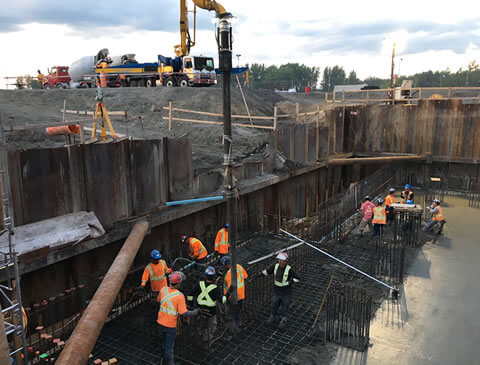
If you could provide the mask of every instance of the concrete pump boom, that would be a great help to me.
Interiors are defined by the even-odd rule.
[[[179,57],[188,56],[190,52],[191,47],[195,46],[196,24],[196,7],[197,7],[211,11],[215,11],[218,18],[228,17],[232,15],[227,12],[223,6],[214,0],[193,0],[195,5],[194,12],[194,29],[193,40],[189,32],[188,17],[188,9],[186,0],[180,0],[180,24],[181,44],[174,46],[175,54]]]

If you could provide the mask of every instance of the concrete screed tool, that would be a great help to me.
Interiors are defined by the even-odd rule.
[[[393,287],[375,278],[364,272],[345,262],[322,250],[292,234],[280,228],[280,231],[293,238],[299,241],[327,256],[357,272],[382,285],[390,289],[390,296],[392,300],[398,300],[400,292],[398,288]]]

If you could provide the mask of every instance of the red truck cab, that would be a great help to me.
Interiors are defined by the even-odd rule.
[[[71,79],[68,72],[69,66],[55,66],[50,69],[48,75],[46,76],[46,80],[41,87],[45,89],[56,88],[65,88],[69,87],[69,82],[70,84]]]

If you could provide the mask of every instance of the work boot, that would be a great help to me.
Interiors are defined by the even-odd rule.
[[[287,321],[287,317],[282,317],[280,322],[279,324],[279,328],[282,329],[286,326]]]
[[[274,322],[275,318],[275,317],[272,313],[267,320],[267,324],[272,324]]]

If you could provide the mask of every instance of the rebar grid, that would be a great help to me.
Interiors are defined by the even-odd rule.
[[[363,352],[367,348],[369,341],[369,332],[371,315],[372,297],[371,293],[367,290],[337,282],[334,282],[327,295],[326,306],[326,327],[325,336],[328,341],[334,342]]]

